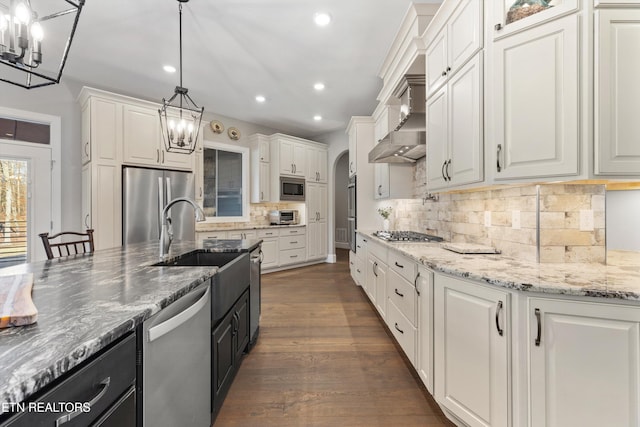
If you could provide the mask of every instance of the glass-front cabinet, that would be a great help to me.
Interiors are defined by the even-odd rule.
[[[575,12],[579,7],[579,0],[492,0],[493,7],[491,17],[494,20],[489,22],[493,25],[493,36],[494,40],[513,34],[544,23],[554,19]]]

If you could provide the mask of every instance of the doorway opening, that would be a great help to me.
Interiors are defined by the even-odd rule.
[[[336,249],[349,249],[348,232],[348,195],[349,175],[349,155],[347,150],[340,155],[336,161],[335,171],[334,192],[335,228],[334,232]]]

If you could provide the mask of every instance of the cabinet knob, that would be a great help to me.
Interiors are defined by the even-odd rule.
[[[503,29],[503,25],[500,23],[499,23],[495,25],[494,28],[497,31],[499,31]]]
[[[445,71],[443,71],[441,75],[443,76],[443,77],[447,75],[447,72]]]

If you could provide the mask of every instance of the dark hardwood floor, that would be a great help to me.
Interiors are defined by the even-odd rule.
[[[337,264],[325,264],[262,275],[262,311],[260,336],[257,345],[245,358],[215,423],[216,427],[239,426],[451,426],[409,365],[362,290],[350,279],[347,250],[339,250]]]

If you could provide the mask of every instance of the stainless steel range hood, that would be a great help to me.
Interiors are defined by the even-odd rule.
[[[418,159],[426,155],[425,80],[425,75],[406,75],[393,93],[394,96],[400,99],[400,112],[397,126],[372,149],[369,154],[369,163],[414,163]]]

